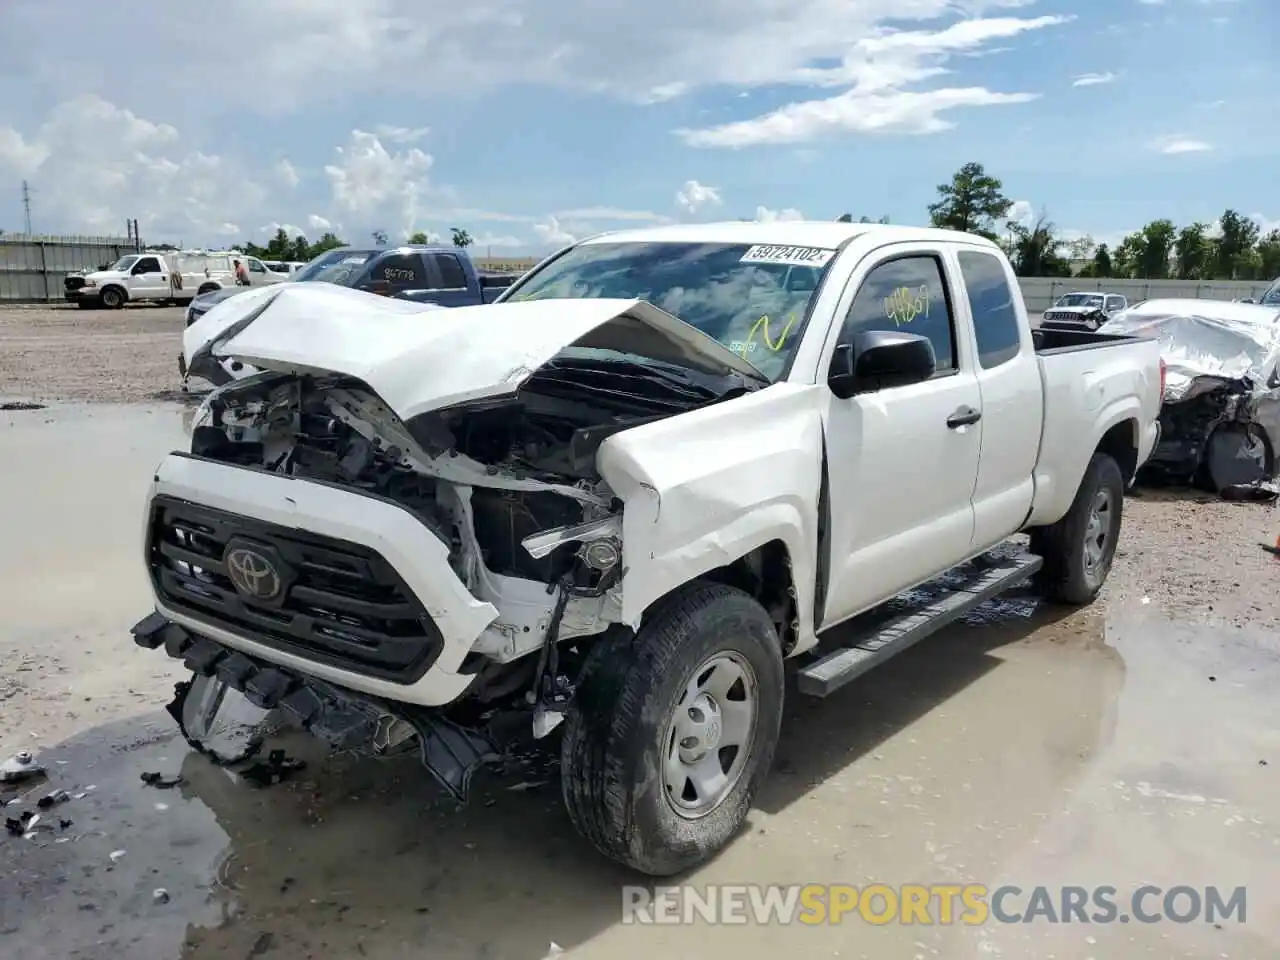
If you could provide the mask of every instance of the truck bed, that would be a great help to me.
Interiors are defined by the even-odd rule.
[[[1126,334],[1112,334],[1096,331],[1055,327],[1041,327],[1032,330],[1033,344],[1038,355],[1049,355],[1114,346],[1135,341],[1148,339]]]
[[[1098,438],[1112,428],[1133,430],[1132,424],[1146,425],[1146,434],[1127,437],[1138,449],[1138,462],[1148,456],[1156,441],[1156,429],[1161,401],[1160,343],[1155,339],[1090,331],[1034,329],[1032,334],[1042,381],[1043,406],[1041,443],[1034,474],[1035,484],[1034,503],[1028,526],[1056,522],[1068,509]],[[1137,464],[1121,464],[1122,470],[1136,469]]]

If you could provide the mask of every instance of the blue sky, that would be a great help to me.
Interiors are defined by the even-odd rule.
[[[1211,222],[1229,206],[1271,225],[1280,219],[1280,127],[1270,121],[1280,83],[1280,2],[1261,0],[709,0],[697,6],[673,1],[480,0],[466,7],[435,0],[223,0],[219,4],[147,4],[135,13],[87,0],[4,0],[0,20],[0,230],[21,230],[20,181],[31,181],[34,228],[46,232],[117,233],[136,216],[147,239],[198,245],[264,238],[280,223],[314,238],[329,226],[349,241],[364,242],[375,228],[397,236],[464,225],[494,255],[533,253],[595,231],[664,220],[887,215],[896,223],[924,222],[936,186],[965,161],[977,160],[1002,179],[1019,217],[1045,212],[1065,233],[1113,240],[1155,217]]]

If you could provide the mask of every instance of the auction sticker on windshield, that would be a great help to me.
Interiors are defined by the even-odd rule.
[[[804,265],[818,267],[825,266],[836,252],[832,249],[797,246],[769,245],[753,245],[742,257],[740,263],[764,263],[788,265]]]

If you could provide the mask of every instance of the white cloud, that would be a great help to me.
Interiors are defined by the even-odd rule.
[[[1151,142],[1150,148],[1163,154],[1172,155],[1206,152],[1213,151],[1213,146],[1205,141],[1182,135],[1171,135],[1165,137],[1161,137]]]
[[[756,222],[803,221],[805,216],[798,210],[793,208],[786,208],[779,210],[774,210],[761,206],[757,206],[754,219]]]
[[[705,207],[721,205],[723,201],[719,188],[702,184],[696,180],[688,180],[675,194],[676,204],[690,214],[697,212]]]
[[[237,232],[236,222],[256,221],[269,197],[268,191],[233,160],[187,147],[174,126],[150,121],[93,95],[82,95],[58,105],[40,126],[27,136],[12,128],[0,128],[0,180],[29,179],[34,190],[33,223],[38,232],[56,224],[86,233],[123,234],[126,218],[137,218],[143,237],[162,235],[178,239]]]
[[[527,242],[517,237],[506,234],[498,235],[490,233],[485,233],[475,237],[471,250],[478,255],[483,255],[490,249],[502,251],[521,248],[527,246]]]
[[[1025,227],[1029,227],[1036,221],[1036,214],[1033,204],[1026,200],[1017,200],[1012,203],[1005,216],[1005,220],[1017,223]]]
[[[738,148],[768,143],[802,143],[832,132],[922,134],[937,133],[955,126],[941,115],[956,108],[1025,103],[1037,99],[1039,94],[1027,92],[1001,93],[979,86],[961,87],[953,86],[924,91],[908,88],[948,72],[942,64],[951,56],[974,52],[986,42],[1065,23],[1071,18],[1042,17],[1033,19],[999,18],[966,20],[939,31],[872,31],[847,47],[838,65],[827,67],[804,66],[792,70],[785,81],[820,88],[849,87],[836,96],[793,102],[761,116],[700,129],[683,129],[676,131],[691,147]]]
[[[557,217],[553,215],[547,217],[544,221],[533,224],[533,230],[543,244],[551,246],[562,246],[574,243],[577,238],[574,234],[565,231]]]
[[[1112,72],[1107,72],[1103,73],[1087,73],[1077,76],[1072,83],[1072,87],[1082,87],[1109,84],[1116,80],[1116,75]]]
[[[335,148],[337,162],[325,166],[324,170],[329,179],[335,207],[362,223],[380,225],[382,229],[398,231],[412,228],[425,214],[424,204],[431,189],[428,176],[434,158],[414,146],[395,153],[389,152],[376,134],[354,129],[346,146]]]
[[[310,228],[317,231],[328,231],[332,230],[333,226],[332,222],[326,218],[316,214],[312,214],[308,216],[307,221]]]
[[[462,5],[436,0],[227,0],[211,5],[160,5],[149,9],[145,24],[91,0],[5,0],[5,27],[0,40],[0,61],[32,98],[64,98],[89,89],[109,89],[120,103],[149,103],[173,124],[249,110],[271,117],[342,98],[367,109],[373,96],[385,103],[387,90],[462,89],[475,93],[518,84],[537,84],[607,95],[638,103],[671,100],[711,87],[728,87],[734,92],[782,84],[848,88],[882,98],[867,105],[881,117],[876,130],[934,128],[922,100],[931,92],[906,86],[940,76],[947,56],[970,53],[983,43],[1063,21],[1054,19],[983,18],[993,11],[1024,7],[1028,0],[791,0],[742,0],[692,5],[676,0],[599,4],[585,17],[580,4],[508,0]],[[191,37],[224,34],[228,23],[236,24],[236,89],[289,92],[285,95],[224,95],[228,82],[225,50],[214,44],[191,43]],[[982,88],[942,90],[934,112],[962,105],[1012,102]],[[944,31],[888,31],[884,24],[930,23],[961,13],[969,18]],[[63,30],[72,21],[78,36],[94,38],[67,58]],[[407,123],[372,132],[391,144],[419,129]],[[831,126],[854,129],[861,106],[835,103],[844,116]],[[912,98],[898,107],[882,101],[909,90]],[[619,38],[625,38],[627,69],[618,70]],[[121,49],[135,51],[125,71],[118,66]],[[884,117],[904,112],[895,125]]]
[[[378,124],[373,128],[378,137],[391,143],[402,144],[417,143],[429,133],[429,127],[417,127],[413,128]]]
[[[300,177],[296,169],[288,159],[282,159],[277,163],[276,171],[279,178],[285,185],[291,189],[296,188],[300,182]]]
[[[1250,214],[1250,218],[1259,226],[1260,235],[1264,236],[1274,231],[1280,231],[1280,218],[1273,219],[1257,212]]]

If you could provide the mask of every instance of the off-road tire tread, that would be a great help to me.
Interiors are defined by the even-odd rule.
[[[738,808],[726,817],[740,827],[755,792],[771,766],[780,726],[784,679],[780,643],[767,613],[748,593],[716,583],[695,581],[656,603],[638,632],[620,631],[600,640],[588,656],[579,680],[576,701],[567,718],[562,745],[562,793],[566,809],[577,830],[604,856],[651,876],[669,876],[694,866],[716,852],[695,844],[676,849],[652,848],[636,830],[635,804],[650,799],[641,793],[642,787],[662,791],[661,775],[656,770],[645,785],[629,775],[637,742],[663,705],[652,703],[661,678],[669,674],[697,635],[704,618],[737,620],[739,627],[752,624],[766,644],[764,671],[755,659],[760,709],[750,765],[726,802],[708,820],[730,807]],[[697,661],[712,653],[713,640],[698,643]],[[766,685],[777,699],[773,717],[766,712]],[[717,848],[733,836],[715,839]]]
[[[1083,538],[1092,501],[1097,490],[1104,485],[1112,487],[1116,527],[1111,540],[1112,562],[1122,524],[1125,482],[1119,466],[1109,454],[1095,453],[1090,460],[1071,506],[1066,515],[1055,524],[1033,530],[1031,534],[1031,551],[1041,556],[1044,562],[1037,579],[1042,594],[1051,601],[1074,606],[1088,605],[1096,598],[1101,588],[1091,589],[1083,580]]]

